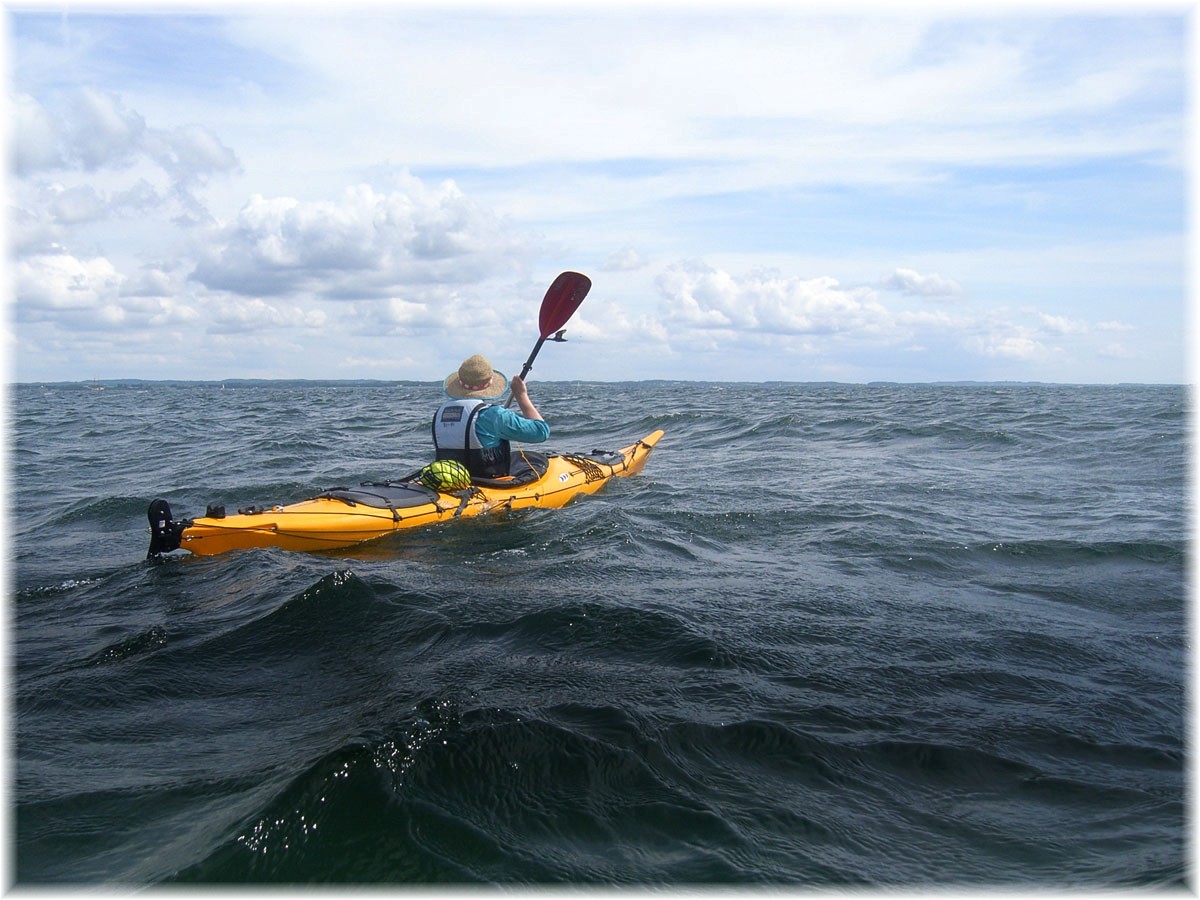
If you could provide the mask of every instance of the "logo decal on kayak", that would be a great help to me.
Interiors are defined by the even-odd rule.
[[[564,483],[569,480],[570,474],[565,472],[559,475],[558,480]]]

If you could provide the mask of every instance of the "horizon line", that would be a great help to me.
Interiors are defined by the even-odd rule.
[[[1015,386],[1080,387],[1193,387],[1192,382],[1144,382],[1130,381],[1108,382],[1063,382],[1003,379],[943,379],[919,381],[905,381],[886,379],[863,381],[766,379],[758,380],[743,379],[729,380],[673,378],[611,380],[599,379],[554,379],[535,382],[539,384],[726,384],[749,385],[827,385],[870,386],[874,385],[939,386],[1004,385]],[[8,387],[71,385],[186,384],[259,384],[282,383],[439,385],[442,379],[313,378],[295,377],[233,377],[210,379],[117,377],[100,379],[7,381]]]

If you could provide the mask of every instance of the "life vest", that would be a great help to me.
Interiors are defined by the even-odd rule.
[[[510,457],[510,442],[504,439],[498,447],[483,448],[475,429],[478,414],[485,408],[494,405],[478,399],[462,399],[443,403],[435,413],[432,425],[433,440],[437,459],[452,459],[463,463],[474,477],[493,478],[509,475]]]

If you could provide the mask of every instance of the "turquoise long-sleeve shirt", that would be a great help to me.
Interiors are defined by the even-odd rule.
[[[528,443],[542,443],[550,437],[550,427],[545,421],[525,418],[518,413],[499,405],[492,405],[480,411],[475,422],[475,432],[484,448],[493,448],[499,446],[503,440],[516,441]]]

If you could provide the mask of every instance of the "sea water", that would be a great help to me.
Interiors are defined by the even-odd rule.
[[[333,486],[404,476],[428,461],[437,384],[279,382],[143,383],[24,384],[12,387],[9,496],[13,873],[18,885],[290,883],[692,885],[1087,888],[1180,884],[1185,877],[1185,728],[1188,390],[1169,386],[534,383],[531,392],[554,429],[547,450],[615,449],[659,427],[667,432],[642,473],[559,510],[530,510],[444,524],[323,555],[264,550],[146,562],[148,502],[165,496],[181,516],[202,514],[208,502],[234,507],[292,502]]]

